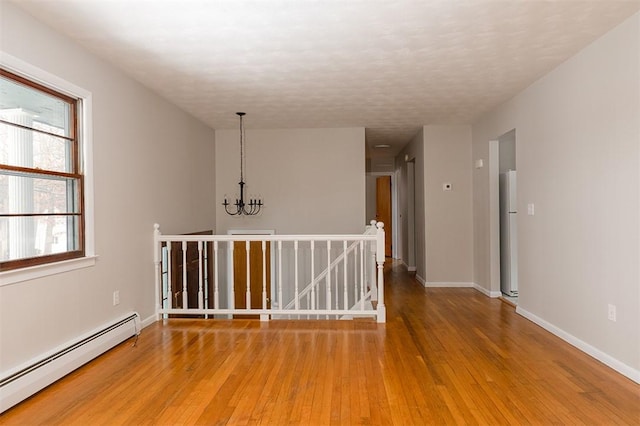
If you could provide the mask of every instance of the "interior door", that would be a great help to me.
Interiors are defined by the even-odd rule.
[[[265,251],[263,255],[262,241],[251,241],[249,254],[250,294],[250,298],[251,308],[262,309],[263,280],[266,280],[267,304],[267,308],[270,308],[271,270],[270,243],[266,241]],[[234,300],[236,308],[246,308],[247,274],[247,262],[246,241],[234,241],[233,267],[234,281]],[[259,318],[259,315],[252,316],[242,315],[238,315],[233,318]]]
[[[376,220],[384,223],[385,237],[385,257],[392,257],[392,230],[391,197],[391,176],[381,176],[376,179]]]

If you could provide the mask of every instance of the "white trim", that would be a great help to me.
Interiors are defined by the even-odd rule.
[[[502,295],[501,291],[491,291],[475,283],[472,283],[472,287],[478,291],[491,298],[498,298]]]
[[[24,268],[2,272],[0,272],[0,287],[57,274],[68,272],[75,270],[94,266],[98,258],[97,256],[88,256],[80,258],[67,260]]]
[[[36,273],[34,268],[23,268],[19,270],[0,273],[0,286],[91,266],[95,264],[96,255],[95,250],[94,193],[93,162],[92,96],[91,92],[65,80],[40,68],[30,64],[5,52],[0,51],[0,64],[7,70],[65,94],[81,100],[82,116],[80,122],[80,147],[82,155],[81,171],[84,177],[84,244],[85,254],[84,258],[44,265]]]
[[[469,282],[427,282],[423,285],[426,287],[435,287],[456,288],[464,288],[473,287],[473,283]]]
[[[594,358],[608,366],[637,383],[640,383],[640,371],[618,360],[574,336],[546,321],[532,313],[527,311],[518,305],[515,312],[526,318],[575,347]]]
[[[0,53],[0,63],[11,72],[22,75],[43,85],[54,89],[72,97],[78,97],[82,98],[91,97],[91,92],[65,80],[40,68],[30,64],[1,50]]]
[[[405,212],[407,221],[407,229],[406,233],[407,237],[407,251],[406,258],[411,267],[416,267],[417,265],[416,253],[417,255],[415,227],[416,223],[415,218],[416,211],[415,202],[415,188],[416,184],[415,179],[415,158],[410,160],[406,161],[406,191],[407,208]]]
[[[400,236],[403,231],[400,211],[399,188],[399,183],[401,180],[401,170],[397,167],[392,178],[392,198],[393,223],[392,236],[392,255],[394,259],[399,259],[403,257],[405,253],[402,253],[402,246],[400,242]]]
[[[158,321],[158,315],[154,313],[154,314],[141,321],[141,328],[145,328],[151,325],[157,321]]]
[[[489,189],[489,216],[488,220],[489,238],[489,283],[490,289],[498,289],[494,291],[499,291],[501,287],[500,282],[500,222],[499,199],[499,140],[491,140],[489,143],[489,165],[488,169]]]
[[[497,298],[501,296],[501,291],[490,291],[482,287],[475,283],[471,282],[425,282],[420,276],[419,280],[425,287],[430,288],[473,288],[488,297],[493,298]]]
[[[408,272],[415,272],[417,271],[417,267],[415,266],[408,266],[408,264],[402,259],[400,259],[402,265],[406,268]]]
[[[415,277],[417,281],[421,283],[422,285],[426,287],[426,281],[423,277],[416,273]]]
[[[90,256],[95,256],[95,232],[94,209],[94,192],[93,159],[93,129],[92,94],[87,91],[81,98],[82,115],[81,126],[81,141],[80,146],[82,157],[81,171],[84,177],[84,209],[85,215],[84,219],[85,225],[84,233],[85,239],[85,255]]]

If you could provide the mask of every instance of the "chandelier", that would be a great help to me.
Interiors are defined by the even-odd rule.
[[[259,213],[263,204],[262,200],[259,198],[252,198],[248,200],[248,203],[245,203],[244,196],[244,189],[245,183],[243,179],[244,177],[244,129],[243,120],[244,112],[236,112],[240,119],[240,180],[239,184],[240,188],[240,199],[236,198],[235,203],[231,204],[227,199],[226,195],[223,203],[226,213],[230,215],[255,215]]]

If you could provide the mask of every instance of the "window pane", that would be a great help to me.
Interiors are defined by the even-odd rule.
[[[0,171],[0,214],[27,214],[50,213],[79,213],[79,203],[77,197],[78,192],[76,188],[79,184],[77,179],[66,178],[54,176],[38,177],[20,175],[5,171]]]
[[[78,250],[79,222],[79,216],[49,216],[47,217],[11,217],[0,218],[0,261],[7,261],[41,256]]]
[[[70,104],[61,99],[27,86],[21,84],[0,76],[0,118],[6,121],[34,128],[34,120],[51,127],[51,132],[63,136],[71,136],[70,115]]]
[[[80,239],[83,235],[82,179],[79,168],[80,160],[78,156],[81,149],[77,133],[77,115],[81,106],[75,98],[22,76],[0,69],[0,260],[2,268],[9,270],[58,261],[84,255],[84,242]]]
[[[22,167],[35,168],[52,171],[73,173],[71,149],[72,142],[66,139],[48,135],[0,123],[0,164]]]

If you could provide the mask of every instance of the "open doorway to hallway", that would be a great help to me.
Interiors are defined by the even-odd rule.
[[[497,183],[499,226],[499,254],[500,288],[503,298],[515,304],[518,304],[518,254],[517,221],[518,217],[517,200],[516,138],[516,132],[514,128],[497,139],[497,168],[492,166],[492,171],[498,173],[498,178],[492,181]]]

